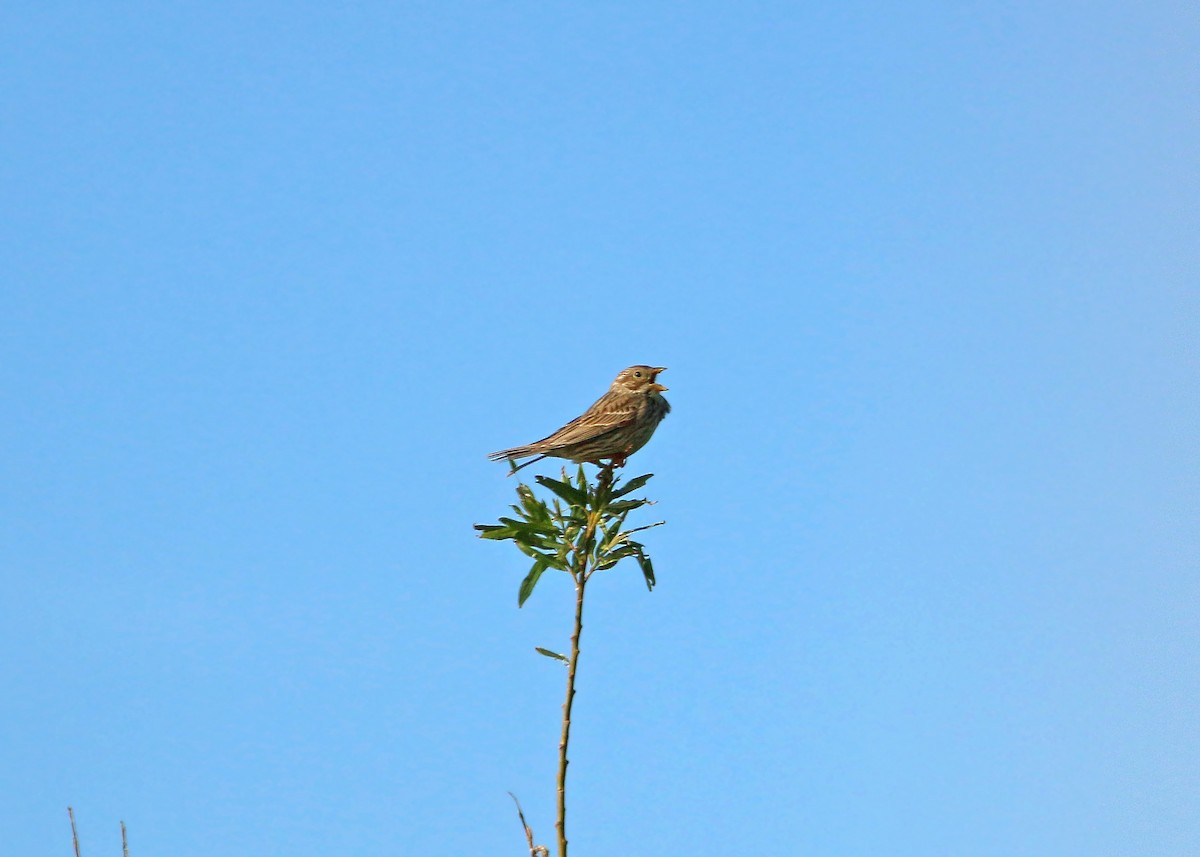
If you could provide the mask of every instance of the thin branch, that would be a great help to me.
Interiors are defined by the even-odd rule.
[[[533,832],[531,828],[526,821],[519,801],[515,795],[510,791],[508,793],[515,803],[518,813],[519,818],[523,827],[529,848],[531,857],[548,857],[548,850],[545,846],[535,845],[534,841]]]
[[[68,814],[70,820],[75,857],[81,857],[80,848],[77,832],[75,820],[72,807],[68,806]]]
[[[575,616],[568,667],[566,696],[563,707],[563,718],[562,731],[559,749],[559,761],[557,781],[557,813],[556,828],[558,839],[558,857],[567,857],[568,842],[565,829],[566,801],[565,801],[568,760],[567,754],[570,734],[571,714],[575,690],[575,678],[580,651],[579,644],[582,627],[582,622],[586,576],[581,569],[575,580],[576,590]],[[580,563],[586,567],[586,555]]]
[[[590,548],[599,517],[593,512],[584,531],[579,537],[574,554],[575,566],[571,570],[576,590],[576,598],[574,622],[568,666],[566,694],[563,709],[563,722],[559,750],[559,761],[557,781],[557,808],[556,827],[558,842],[558,857],[568,857],[568,843],[565,826],[566,814],[566,785],[571,714],[575,692],[575,680],[580,651],[579,641],[581,636],[585,589],[590,574],[588,566],[594,563]],[[606,493],[611,488],[613,476],[613,463],[600,468],[598,480],[601,490]]]
[[[129,853],[128,849],[126,827],[124,822],[120,821],[121,836],[122,842],[122,849],[123,857],[129,857]]]

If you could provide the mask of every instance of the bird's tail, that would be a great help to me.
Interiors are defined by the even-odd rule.
[[[488,455],[489,460],[496,461],[507,459],[511,468],[509,474],[510,476],[525,467],[547,457],[545,454],[538,455],[519,465],[515,464],[515,459],[535,454],[533,450],[528,446],[522,446],[495,452]]]
[[[525,457],[536,453],[528,446],[520,446],[512,448],[498,451],[488,454],[488,459],[492,461],[498,461],[506,459]]]
[[[515,464],[511,458],[509,459],[511,468],[507,475],[511,476],[520,470],[549,456],[543,454],[529,460],[519,465]]]

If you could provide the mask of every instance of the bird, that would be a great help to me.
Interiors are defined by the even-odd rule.
[[[602,459],[608,459],[613,466],[623,466],[627,458],[647,443],[664,417],[670,412],[670,406],[661,393],[669,388],[657,383],[657,376],[667,368],[636,364],[623,370],[616,377],[608,391],[579,416],[545,438],[532,443],[490,453],[488,457],[492,461],[538,456],[520,465],[514,465],[512,472],[547,457],[555,457],[600,465]]]

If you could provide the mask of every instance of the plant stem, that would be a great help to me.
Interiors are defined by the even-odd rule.
[[[75,857],[80,857],[80,847],[77,832],[75,820],[72,807],[68,806],[68,813],[70,821]]]
[[[559,761],[557,783],[557,814],[556,827],[558,839],[558,857],[567,857],[568,844],[565,829],[566,802],[565,798],[566,778],[568,762],[567,753],[570,731],[572,706],[575,693],[575,677],[580,652],[579,643],[581,633],[586,576],[581,572],[575,576],[576,594],[575,616],[568,667],[566,695],[563,707],[563,717],[562,732],[559,747]]]

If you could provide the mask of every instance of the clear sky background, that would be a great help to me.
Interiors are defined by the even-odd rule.
[[[627,472],[657,474],[646,490],[668,525],[647,534],[660,585],[648,594],[635,566],[617,568],[590,590],[571,767],[570,832],[574,855],[1191,855],[1200,853],[1200,167],[1200,22],[1192,3],[16,3],[0,11],[0,586],[0,838],[9,854],[68,855],[67,804],[77,808],[85,857],[119,854],[118,819],[127,822],[134,856],[524,854],[509,790],[519,794],[540,840],[550,841],[562,669],[532,649],[565,647],[572,598],[565,577],[548,575],[524,610],[515,605],[525,557],[471,530],[503,513],[516,483],[485,453],[542,436],[586,408],[629,363],[664,365],[674,411]]]

